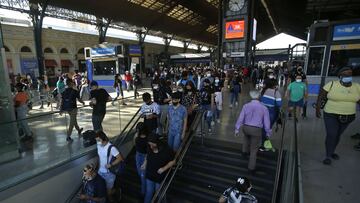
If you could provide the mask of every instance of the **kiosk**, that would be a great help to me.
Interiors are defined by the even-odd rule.
[[[87,78],[91,81],[96,80],[100,86],[113,86],[114,78],[114,74],[119,74],[123,77],[126,68],[125,64],[124,55],[123,45],[119,44],[104,43],[91,47],[85,47],[84,49],[86,62],[87,72]]]

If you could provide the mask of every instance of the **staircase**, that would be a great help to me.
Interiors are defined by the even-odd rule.
[[[216,140],[204,139],[204,146],[202,146],[200,138],[194,138],[192,143],[183,161],[183,165],[182,169],[178,171],[167,193],[167,203],[199,203],[203,202],[210,203],[217,203],[220,196],[226,189],[234,185],[237,178],[241,176],[246,176],[251,180],[253,187],[250,193],[257,197],[259,203],[270,203],[271,201],[276,170],[277,158],[277,153],[269,152],[259,152],[257,162],[257,171],[254,176],[250,175],[247,169],[248,159],[241,155],[241,145],[234,143]],[[129,154],[127,160],[126,171],[123,179],[122,190],[122,203],[136,203],[143,202],[140,193],[140,180],[137,174],[135,164],[135,153],[134,151]]]
[[[176,175],[172,184],[168,192],[168,202],[177,202],[196,203],[203,202],[212,203],[217,203],[220,196],[226,189],[234,185],[236,179],[240,176],[246,176],[251,180],[253,187],[250,193],[257,197],[259,203],[270,203],[271,201],[276,170],[277,158],[277,153],[269,152],[259,152],[257,162],[257,173],[253,176],[249,174],[247,168],[248,160],[241,155],[241,145],[224,141],[205,139],[203,147],[199,138],[194,138],[193,142],[183,161],[183,167]]]

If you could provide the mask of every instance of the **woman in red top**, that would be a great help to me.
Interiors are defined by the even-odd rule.
[[[17,93],[16,94],[14,98],[15,109],[19,127],[22,131],[24,133],[19,135],[23,138],[30,138],[32,137],[32,133],[28,125],[28,123],[26,119],[26,115],[28,111],[27,103],[29,99],[29,98],[28,94],[24,91],[23,92],[24,87],[23,84],[19,83],[16,86]]]
[[[132,76],[129,71],[126,71],[125,74],[125,81],[127,86],[127,90],[129,93],[131,85],[132,81]]]

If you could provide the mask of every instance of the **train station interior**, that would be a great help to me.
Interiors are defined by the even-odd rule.
[[[218,203],[359,203],[360,158],[360,0],[100,0],[1,0],[0,8],[0,202],[5,203]]]

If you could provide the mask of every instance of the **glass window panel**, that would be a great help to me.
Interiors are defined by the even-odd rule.
[[[321,75],[323,65],[324,53],[325,47],[310,47],[309,55],[308,60],[307,68],[306,73],[308,75]]]
[[[331,51],[331,55],[328,73],[328,76],[337,76],[338,71],[343,67],[347,66],[352,67],[353,71],[353,76],[360,76],[360,49],[349,49],[347,50],[335,50]]]

